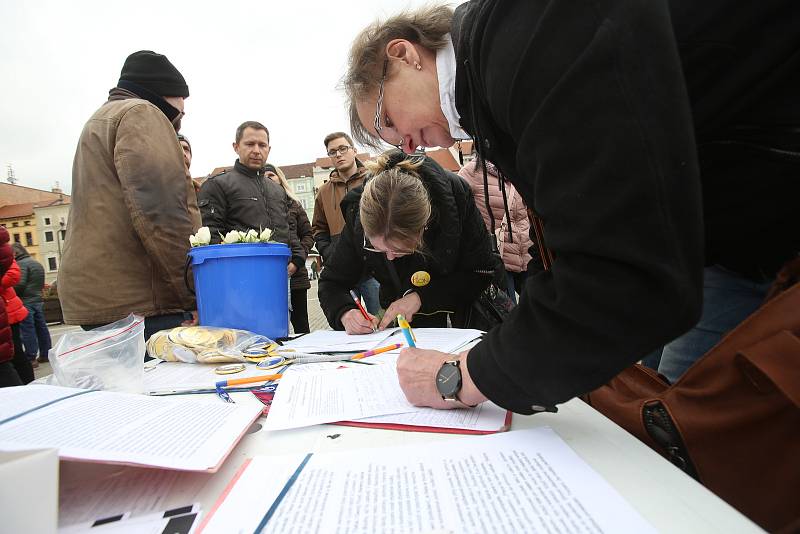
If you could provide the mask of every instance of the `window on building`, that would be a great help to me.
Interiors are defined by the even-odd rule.
[[[19,223],[17,222],[12,222],[12,227],[18,227],[19,225]]]
[[[53,242],[54,240],[54,235],[52,231],[46,231],[44,234],[46,243],[47,242]]]
[[[295,186],[295,192],[305,192],[307,191],[306,184],[304,183],[296,183]]]
[[[24,226],[29,226],[31,225],[31,221],[27,220],[25,221],[24,222]]]
[[[20,243],[20,234],[16,233],[14,235],[13,233],[14,242],[16,243]]]
[[[66,234],[66,230],[61,230],[59,231],[61,239],[63,242],[65,239]]]
[[[46,226],[50,226],[51,224],[51,219],[49,217],[45,217],[44,220],[44,225]]]
[[[55,257],[49,257],[47,258],[48,262],[48,269],[51,271],[56,271],[57,269],[57,262]]]
[[[25,235],[26,241],[26,245],[29,246],[33,246],[34,244],[33,240],[33,236],[31,232],[26,232]]]

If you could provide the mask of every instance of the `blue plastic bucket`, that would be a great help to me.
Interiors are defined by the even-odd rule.
[[[287,267],[290,251],[287,245],[275,243],[249,243],[245,244],[225,244],[196,247],[189,250],[192,265],[200,324],[248,330],[273,339],[287,337],[289,320],[288,301],[288,278]]]

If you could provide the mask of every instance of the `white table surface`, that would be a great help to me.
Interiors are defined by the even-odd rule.
[[[559,407],[558,414],[543,413],[531,416],[514,415],[511,430],[548,426],[552,427],[570,447],[627,499],[638,512],[661,532],[688,533],[730,533],[762,532],[758,526],[615,424],[581,401],[575,399]],[[195,476],[197,481],[192,488],[169,494],[168,506],[180,506],[193,502],[200,502],[204,512],[208,512],[244,460],[255,455],[273,455],[302,452],[322,452],[386,446],[420,442],[441,442],[442,446],[448,446],[447,441],[459,439],[460,435],[410,432],[327,425],[280,431],[260,430],[261,417],[248,434],[241,440],[217,473]],[[61,486],[71,486],[78,483],[90,485],[110,476],[124,475],[124,471],[138,468],[68,462],[61,462]],[[236,402],[261,403],[251,393],[233,393]]]

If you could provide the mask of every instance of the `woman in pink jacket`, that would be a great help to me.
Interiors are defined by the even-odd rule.
[[[507,275],[508,293],[515,305],[517,301],[516,294],[521,294],[528,271],[528,264],[532,260],[528,249],[534,245],[529,235],[530,225],[526,206],[522,198],[509,182],[504,182],[508,211],[506,211],[496,169],[493,164],[487,162],[487,172],[489,199],[491,214],[487,210],[482,167],[478,157],[461,169],[458,174],[469,183],[477,206],[490,233],[492,229],[492,216],[494,220],[494,230]]]

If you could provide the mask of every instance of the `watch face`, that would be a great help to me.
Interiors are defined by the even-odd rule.
[[[436,380],[439,393],[446,398],[454,398],[461,388],[461,372],[457,365],[448,362],[443,364],[439,371],[438,371]]]

